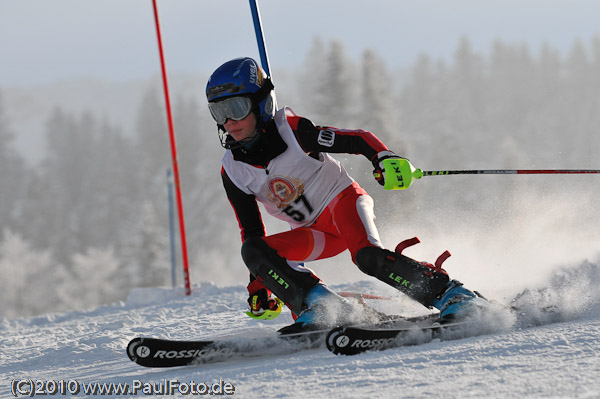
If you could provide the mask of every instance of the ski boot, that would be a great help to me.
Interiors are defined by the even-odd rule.
[[[380,320],[383,315],[374,309],[351,299],[343,297],[332,291],[321,282],[312,288],[304,298],[305,309],[300,313],[294,323],[288,326],[282,328],[278,331],[281,335],[332,328],[336,326],[358,324],[373,323]]]
[[[448,285],[445,291],[436,297],[433,302],[433,306],[441,311],[437,323],[442,324],[464,320],[474,315],[477,311],[485,308],[489,305],[488,301],[477,292],[473,292],[465,288],[462,283],[456,280],[451,280]]]

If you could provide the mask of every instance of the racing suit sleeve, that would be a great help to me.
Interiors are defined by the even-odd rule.
[[[378,153],[385,151],[389,151],[386,145],[370,131],[359,129],[351,130],[332,127],[316,127],[310,120],[297,116],[287,118],[298,141],[304,150],[308,153],[328,152],[329,153],[339,153],[360,154],[364,156],[372,162],[376,159]]]
[[[255,196],[245,193],[236,186],[231,180],[223,167],[221,173],[223,184],[229,201],[234,211],[239,224],[242,242],[248,238],[254,236],[265,236],[265,229]],[[266,288],[250,273],[250,282],[247,287],[250,295],[261,289]],[[267,297],[271,295],[267,288]]]
[[[223,184],[229,201],[234,211],[239,224],[242,242],[250,237],[257,236],[265,236],[265,229],[257,202],[254,196],[250,194],[246,194],[233,183],[222,167],[221,173]]]

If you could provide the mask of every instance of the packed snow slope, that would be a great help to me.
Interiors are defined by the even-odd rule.
[[[244,286],[221,287],[208,283],[195,285],[191,296],[184,296],[183,291],[159,288],[132,291],[126,302],[91,310],[0,321],[0,398],[13,397],[12,390],[17,387],[17,393],[26,393],[27,385],[20,380],[65,382],[79,397],[95,396],[84,390],[96,383],[120,383],[157,389],[172,380],[217,390],[226,385],[233,397],[254,398],[432,398],[599,398],[600,394],[597,381],[600,373],[600,271],[597,262],[585,262],[557,270],[543,287],[533,287],[518,300],[523,319],[533,326],[524,327],[513,324],[507,314],[498,316],[498,326],[493,333],[451,341],[436,341],[421,345],[367,353],[351,357],[335,356],[323,348],[291,354],[169,369],[148,369],[132,363],[124,352],[128,341],[136,335],[180,339],[210,339],[221,336],[245,337],[266,335],[292,321],[288,311],[271,322],[257,322],[244,315],[247,294]],[[369,302],[384,311],[416,314],[428,311],[416,306],[379,282],[369,280],[333,287],[338,290],[394,296],[390,299]],[[510,297],[491,298],[507,304]],[[190,397],[174,390],[172,397]],[[108,396],[129,397],[132,393]]]

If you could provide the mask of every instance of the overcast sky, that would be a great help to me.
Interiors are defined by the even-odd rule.
[[[600,31],[600,1],[596,0],[296,0],[260,0],[259,4],[273,73],[279,68],[296,68],[301,66],[313,38],[318,35],[325,40],[336,38],[343,41],[349,54],[357,59],[365,48],[374,48],[391,66],[411,65],[417,55],[423,53],[438,57],[450,57],[462,35],[467,36],[477,50],[486,51],[495,38],[511,43],[527,42],[535,50],[545,43],[562,50],[567,49],[579,38],[586,46]],[[92,77],[111,80],[144,79],[160,71],[152,6],[152,0],[0,0],[0,87],[49,83],[71,78]],[[208,73],[227,59],[245,55],[258,56],[248,0],[157,0],[169,72],[195,72]]]

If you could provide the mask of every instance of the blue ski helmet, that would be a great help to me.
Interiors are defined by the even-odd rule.
[[[256,114],[259,121],[266,122],[272,119],[275,113],[274,87],[270,79],[267,75],[254,59],[246,57],[233,59],[225,63],[215,70],[209,79],[206,88],[206,94],[208,102],[217,102],[225,99],[229,97],[240,96],[248,97],[252,102],[252,109]]]

